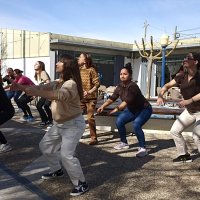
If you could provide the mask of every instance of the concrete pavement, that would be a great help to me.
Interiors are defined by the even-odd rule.
[[[113,147],[119,140],[118,133],[107,131],[110,130],[105,128],[98,131],[99,139],[99,145],[95,146],[88,146],[89,139],[87,135],[88,130],[86,129],[85,135],[78,146],[76,154],[80,160],[85,175],[91,189],[85,194],[75,198],[78,200],[119,200],[117,199],[136,200],[200,200],[200,173],[198,169],[200,162],[199,156],[195,154],[191,157],[195,160],[191,163],[177,165],[173,165],[172,159],[176,157],[176,150],[172,139],[168,131],[163,131],[145,130],[148,151],[149,155],[142,159],[134,157],[137,150],[137,140],[135,136],[127,136],[131,149],[118,151],[114,150]],[[72,186],[66,173],[65,177],[52,180],[44,181],[40,179],[41,175],[49,170],[38,148],[38,143],[46,132],[38,127],[39,121],[38,115],[34,111],[37,121],[30,123],[19,121],[20,113],[16,113],[13,119],[1,127],[1,129],[12,146],[13,150],[6,153],[0,154],[0,200],[24,200],[28,199],[39,200],[61,200],[76,199],[69,196]],[[191,135],[185,134],[190,152],[194,152],[195,148]]]

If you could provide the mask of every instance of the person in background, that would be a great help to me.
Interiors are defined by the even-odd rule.
[[[15,77],[14,74],[14,70],[12,68],[8,68],[7,71],[7,75],[3,77],[3,82],[7,82],[7,84],[8,85],[4,86],[4,90],[6,91],[6,94],[10,100],[11,99],[13,98],[17,106],[18,106],[18,100],[20,96],[23,93],[20,91],[11,91],[10,88],[10,84],[14,81]],[[19,106],[17,112],[21,112],[22,111],[20,107]]]
[[[137,157],[145,157],[148,153],[146,149],[146,145],[144,133],[141,127],[148,121],[151,116],[152,112],[152,108],[150,104],[147,100],[142,94],[141,91],[136,83],[132,81],[132,68],[130,63],[129,63],[123,67],[120,72],[120,77],[121,83],[115,88],[114,92],[104,104],[98,108],[97,113],[101,113],[104,109],[115,101],[120,97],[122,101],[120,105],[113,109],[110,113],[111,114],[121,111],[121,112],[117,118],[116,123],[117,128],[120,136],[121,142],[113,148],[117,149],[115,150],[128,149],[129,147],[126,137],[126,129],[125,125],[129,122],[132,122],[134,132],[139,142],[139,146],[138,151],[136,154]]]
[[[82,82],[83,87],[84,97],[81,102],[81,107],[82,109],[87,111],[87,120],[89,125],[90,133],[91,141],[90,139],[89,145],[94,145],[98,144],[97,136],[96,131],[96,126],[94,114],[96,109],[97,100],[98,88],[100,85],[99,77],[97,71],[94,66],[92,62],[92,59],[90,55],[86,53],[81,53],[78,59],[78,62],[81,76]]]
[[[182,133],[185,129],[191,125],[194,125],[193,132],[193,139],[200,153],[200,75],[198,70],[200,67],[200,54],[189,52],[186,56],[183,62],[184,73],[180,73],[174,77],[174,79],[167,83],[162,87],[158,96],[157,103],[158,105],[162,105],[164,102],[163,96],[165,92],[169,89],[174,86],[179,86],[180,90],[183,97],[179,104],[180,107],[185,107],[184,111],[178,116],[176,120],[172,126],[170,132],[174,140],[177,149],[178,157],[172,160],[176,163],[192,162],[192,158],[188,152],[185,141],[183,137]]]
[[[14,72],[12,68],[7,68],[7,75],[3,77],[2,81],[7,83],[7,84],[4,88],[5,91],[7,96],[8,96],[9,99],[11,99],[14,95],[15,92],[14,91],[10,91],[9,85],[10,85],[15,78],[14,76]]]
[[[26,93],[23,93],[19,98],[16,103],[17,103],[18,107],[21,108],[24,114],[22,118],[22,120],[24,120],[28,122],[30,122],[34,121],[34,119],[30,108],[28,104],[30,102],[35,98],[32,96],[27,96]],[[24,72],[19,69],[14,69],[14,73],[15,79],[13,82],[23,85],[25,85],[30,86],[35,85],[29,78],[21,74]]]
[[[13,117],[14,113],[14,107],[13,107],[11,102],[8,98],[1,84],[0,85],[0,125],[1,125]],[[12,148],[10,144],[7,141],[5,137],[1,131],[0,132],[0,153],[2,153],[7,152],[12,150]]]
[[[42,121],[40,124],[41,127],[43,127],[47,125],[50,126],[52,126],[52,121],[53,123],[51,108],[50,110],[51,101],[45,98],[41,97],[40,97],[38,101],[36,106]],[[37,61],[34,66],[35,74],[35,76],[34,77],[38,84],[38,85],[42,85],[50,82],[50,78],[46,71],[45,70],[45,66],[44,62],[40,61]]]
[[[57,177],[62,177],[64,173],[61,167],[58,156],[58,152],[60,152],[61,161],[69,176],[74,186],[74,188],[70,194],[72,196],[76,196],[82,194],[88,190],[88,185],[86,182],[79,160],[74,155],[76,147],[85,130],[85,122],[80,105],[80,101],[83,96],[83,92],[82,85],[79,68],[77,60],[73,60],[71,56],[67,55],[63,55],[59,60],[56,65],[56,72],[60,74],[59,80],[53,81],[44,85],[34,86],[30,87],[22,85],[17,84],[13,84],[12,89],[18,90],[19,89],[25,91],[27,95],[34,96],[40,96],[52,100],[51,106],[53,119],[54,121],[53,125],[47,132],[41,141],[39,145],[41,151],[46,159],[51,170],[49,173],[42,175],[41,179],[49,179]]]

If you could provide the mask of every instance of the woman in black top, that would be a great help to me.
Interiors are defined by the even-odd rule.
[[[200,54],[194,53],[188,53],[185,58],[183,62],[183,66],[185,70],[185,72],[179,74],[172,80],[168,83],[163,86],[158,97],[157,102],[159,105],[164,103],[163,94],[170,88],[174,86],[179,86],[183,99],[179,104],[180,107],[185,107],[185,109],[177,119],[174,123],[170,131],[175,143],[176,147],[177,147],[178,157],[172,160],[174,163],[191,162],[192,160],[189,153],[188,153],[185,141],[182,135],[182,133],[185,129],[191,125],[194,125],[193,134],[193,139],[200,153],[200,75],[199,71],[200,65]]]
[[[118,150],[123,149],[128,149],[129,147],[126,137],[126,130],[125,126],[128,122],[132,122],[133,128],[139,142],[139,149],[135,156],[142,157],[147,156],[147,153],[144,133],[142,127],[149,119],[152,113],[152,108],[149,102],[145,98],[142,94],[141,91],[136,83],[132,81],[132,72],[131,65],[127,65],[121,69],[120,76],[121,83],[118,85],[113,94],[96,112],[101,113],[107,106],[111,104],[115,101],[120,97],[122,101],[122,103],[109,113],[112,114],[117,112],[122,111],[117,118],[116,123],[120,137],[121,141],[118,145],[113,148]]]

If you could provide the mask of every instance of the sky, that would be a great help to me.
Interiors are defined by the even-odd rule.
[[[128,43],[134,43],[135,40],[140,41],[144,36],[145,30],[144,25],[146,20],[148,25],[146,38],[148,39],[153,36],[154,41],[158,41],[162,34],[168,34],[172,41],[176,26],[181,38],[200,37],[200,0],[58,0],[60,1],[52,0],[0,0],[0,28],[18,29],[43,32],[48,32],[88,38]]]

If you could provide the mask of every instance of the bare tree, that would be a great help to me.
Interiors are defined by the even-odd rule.
[[[1,73],[3,68],[2,64],[4,59],[7,58],[7,48],[6,35],[2,33],[4,32],[0,32],[0,84],[2,84],[2,75]]]
[[[147,52],[146,47],[146,42],[142,37],[142,51],[136,41],[134,41],[139,51],[140,56],[147,59],[148,63],[147,70],[147,87],[146,98],[150,98],[151,79],[152,69],[152,67],[154,60],[158,60],[162,59],[162,55],[161,57],[162,52],[162,48],[161,47],[158,53],[154,55],[153,38],[151,35],[150,40],[150,48]],[[166,53],[165,57],[169,56],[174,50],[177,47],[179,40],[177,40],[174,46],[170,51],[166,52]]]

